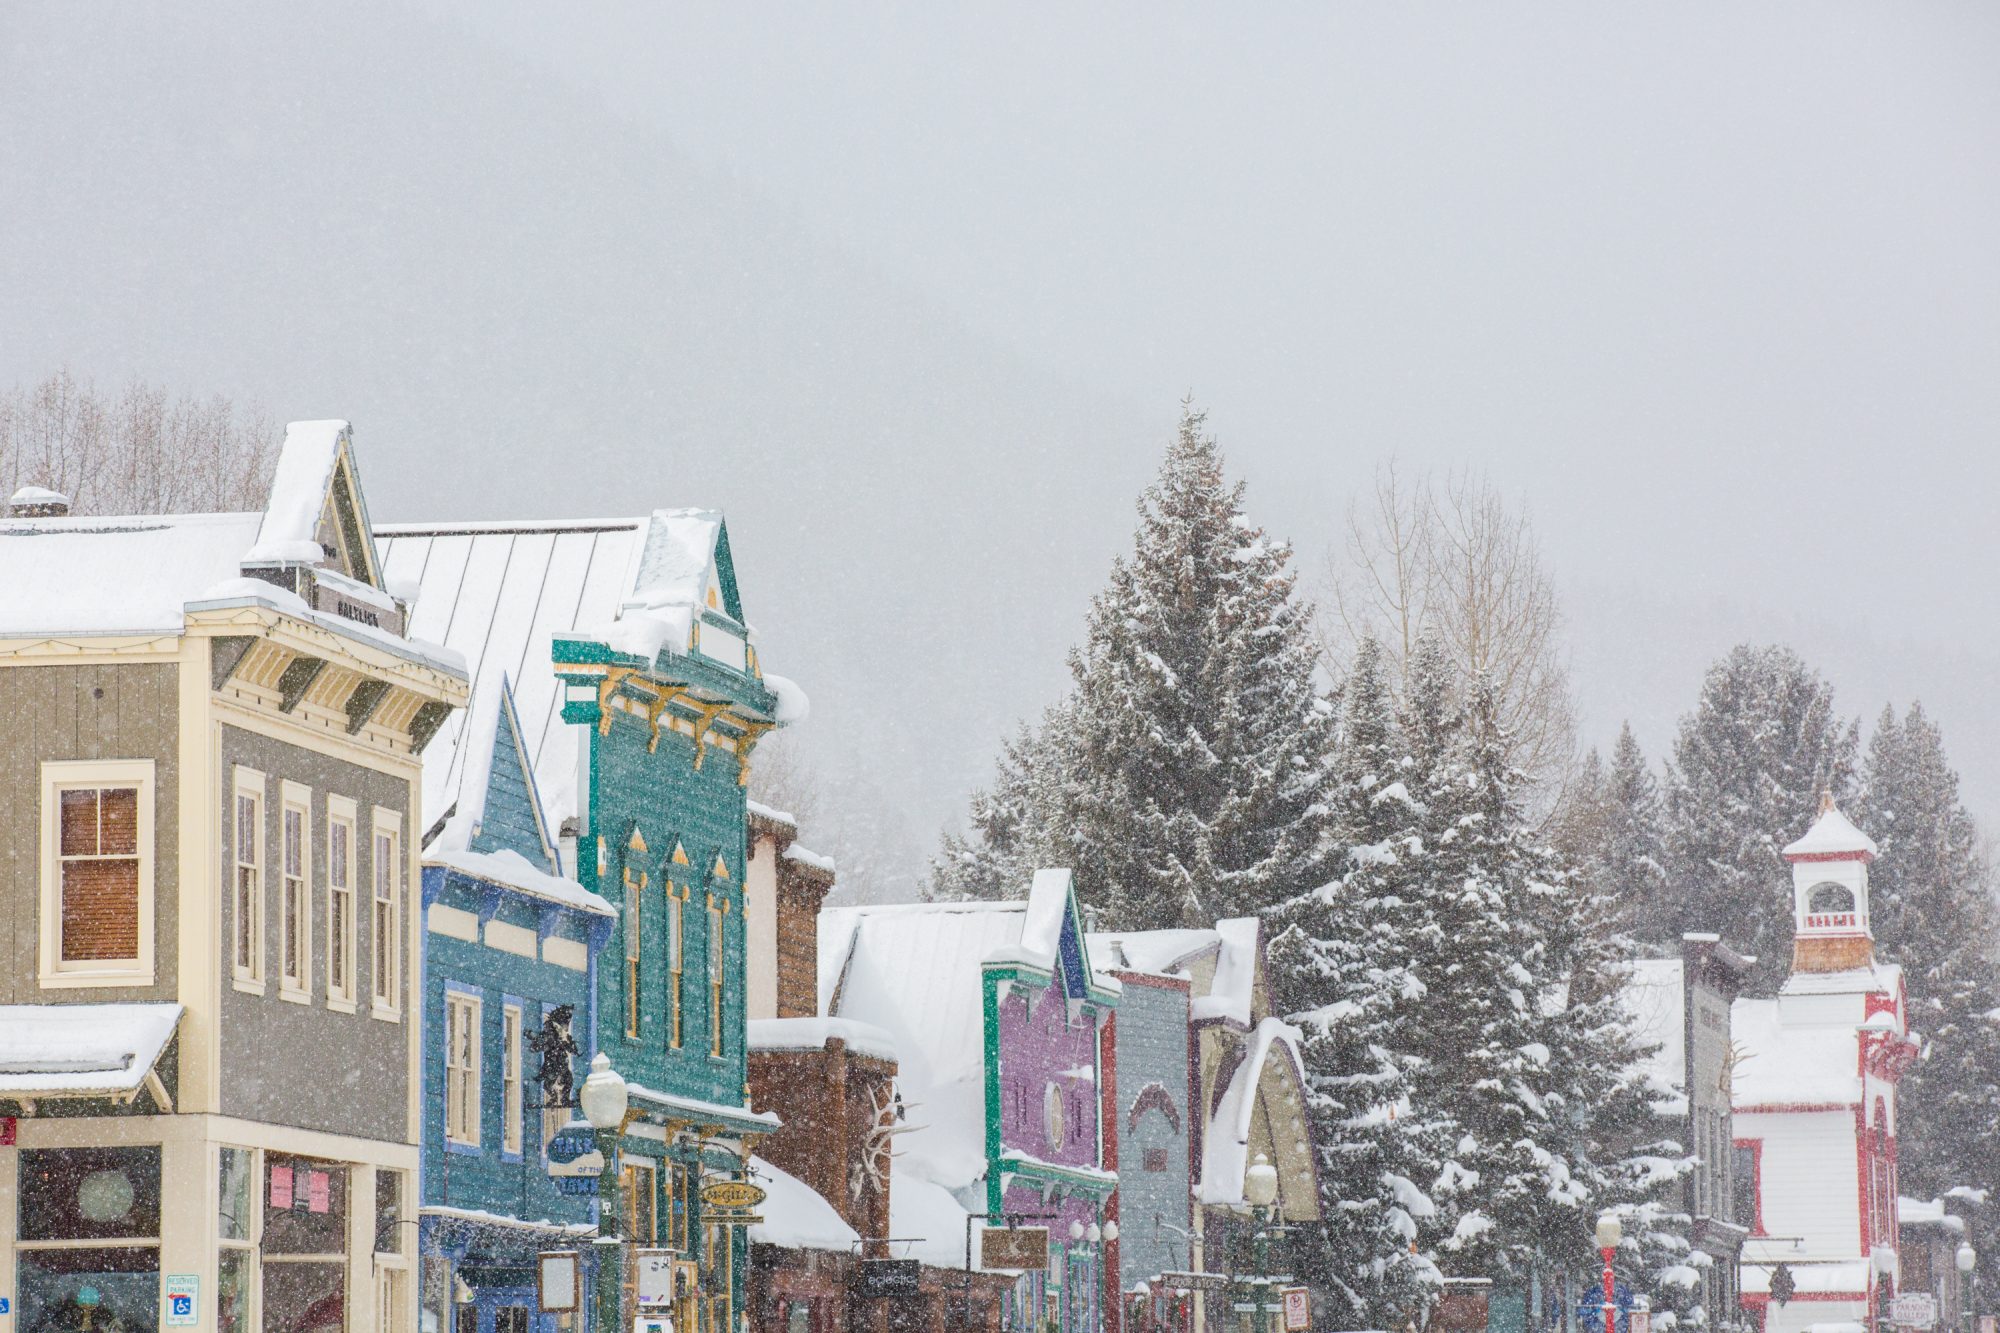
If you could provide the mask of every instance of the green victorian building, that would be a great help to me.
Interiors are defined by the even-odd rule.
[[[590,1010],[579,1024],[578,1079],[593,1053],[602,1052],[630,1089],[616,1167],[616,1230],[647,1262],[627,1264],[625,1309],[669,1316],[677,1333],[740,1333],[747,1283],[747,1225],[756,1219],[741,1190],[754,1146],[778,1121],[750,1110],[746,1074],[745,878],[749,848],[746,791],[753,751],[765,733],[804,714],[804,697],[789,681],[763,673],[740,602],[726,528],[718,512],[682,509],[611,522],[396,527],[384,531],[390,577],[419,583],[418,606],[442,620],[432,631],[474,657],[474,690],[511,678],[523,752],[556,833],[559,872],[610,905],[618,915],[596,955]],[[426,782],[446,804],[485,747],[461,726],[442,736],[426,756]]]

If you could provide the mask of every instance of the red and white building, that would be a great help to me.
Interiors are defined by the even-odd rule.
[[[1740,999],[1733,1004],[1734,1056],[1730,1068],[1737,1184],[1747,1208],[1738,1215],[1752,1227],[1742,1262],[1743,1303],[1765,1333],[1861,1333],[1872,1324],[1882,1293],[1873,1251],[1897,1246],[1897,1093],[1900,1076],[1919,1050],[1907,1027],[1906,991],[1901,967],[1876,961],[1869,924],[1868,867],[1878,849],[1828,799],[1807,834],[1783,850],[1793,872],[1795,943],[1790,973],[1776,997]],[[1782,1263],[1792,1280],[1789,1301],[1774,1300],[1771,1279]]]

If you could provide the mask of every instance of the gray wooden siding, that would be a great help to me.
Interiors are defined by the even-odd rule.
[[[1190,1170],[1191,1111],[1188,1093],[1189,1002],[1185,993],[1138,984],[1128,978],[1120,998],[1115,1025],[1119,1151],[1120,1291],[1129,1291],[1137,1281],[1151,1282],[1160,1272],[1192,1267],[1185,1234],[1191,1225]],[[1144,1109],[1134,1121],[1132,1111],[1151,1084],[1163,1090],[1179,1122],[1157,1109]],[[1146,1170],[1146,1150],[1165,1155],[1165,1170]]]
[[[177,991],[177,667],[171,664],[8,666],[0,672],[0,833],[0,1004],[173,1000]],[[40,767],[45,760],[152,759],[155,764],[153,875],[155,899],[154,952],[156,984],[150,987],[90,987],[43,991],[38,984],[38,961],[41,818]]]
[[[368,923],[373,879],[372,809],[379,806],[403,815],[402,855],[406,863],[412,833],[407,781],[227,725],[222,730],[218,835],[223,893],[221,932],[215,943],[222,961],[220,1021],[221,1109],[225,1115],[394,1142],[406,1141],[409,1097],[407,1026],[420,1020],[411,1007],[412,977],[401,977],[401,1022],[386,1022],[369,1013],[374,960]],[[238,764],[265,774],[265,994],[241,993],[231,983],[229,943],[234,932],[234,904],[228,881],[234,859],[233,774]],[[280,904],[278,876],[282,786],[286,779],[311,788],[312,1003],[305,1005],[280,999]],[[358,807],[355,857],[357,1013],[344,1014],[327,1008],[326,797],[331,794],[353,799]],[[420,888],[405,871],[401,900],[405,938],[420,904]]]

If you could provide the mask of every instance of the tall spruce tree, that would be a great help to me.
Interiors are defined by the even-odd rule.
[[[1083,871],[1082,882],[1093,882],[1088,867],[1079,866],[1072,825],[1065,817],[1071,763],[1068,747],[1075,734],[1072,700],[1066,698],[1046,711],[1038,728],[1023,724],[1014,737],[1004,740],[993,784],[971,795],[968,835],[946,832],[941,851],[933,861],[930,897],[946,900],[1023,898],[1037,868],[1060,865]]]
[[[1926,1042],[1924,1055],[1905,1075],[1899,1097],[1899,1138],[1903,1193],[1933,1198],[1961,1185],[2000,1193],[2000,1025],[1994,1021],[1996,944],[2000,944],[1992,870],[1979,848],[1978,831],[1959,798],[1959,777],[1947,759],[1941,731],[1915,703],[1900,721],[1885,707],[1868,746],[1857,818],[1878,844],[1879,857],[1870,868],[1870,920],[1880,957],[1905,966],[1912,1027]],[[1969,1211],[1974,1246],[1991,1274],[2000,1271],[1986,1256],[2000,1255],[2000,1219],[1991,1206]]]
[[[1231,483],[1203,415],[1186,406],[1156,482],[1141,496],[1135,550],[1115,563],[1108,586],[1093,600],[1085,643],[1071,657],[1073,688],[1067,703],[1006,758],[995,794],[1019,792],[1033,787],[1012,834],[1020,848],[1064,850],[1104,927],[1118,929],[1202,923],[1268,908],[1330,878],[1325,787],[1334,720],[1332,706],[1314,684],[1316,649],[1307,608],[1295,598],[1291,553],[1244,516],[1242,482]],[[946,847],[947,860],[978,862],[984,851],[965,843]],[[951,876],[941,867],[936,886],[950,892]],[[1019,784],[1008,769],[1039,779]]]
[[[1708,670],[1697,706],[1681,722],[1666,783],[1666,911],[1642,913],[1636,922],[1645,942],[1668,948],[1686,931],[1717,932],[1732,948],[1758,956],[1757,981],[1770,986],[1783,976],[1790,958],[1791,878],[1780,849],[1808,827],[1822,789],[1844,799],[1853,783],[1859,729],[1836,716],[1832,687],[1788,648],[1737,646]]]
[[[1622,726],[1608,765],[1594,771],[1587,762],[1585,782],[1595,781],[1579,794],[1587,823],[1571,849],[1579,872],[1594,893],[1616,898],[1615,918],[1622,929],[1637,937],[1658,941],[1664,939],[1678,914],[1668,895],[1660,788],[1628,723]]]
[[[1415,1007],[1425,1002],[1412,945],[1417,938],[1401,888],[1411,859],[1423,855],[1417,808],[1406,786],[1410,766],[1398,727],[1391,666],[1377,641],[1363,639],[1344,682],[1336,763],[1330,788],[1335,836],[1345,852],[1338,879],[1295,898],[1272,913],[1269,967],[1276,1004],[1301,1031],[1310,1135],[1316,1158],[1324,1224],[1317,1245],[1309,1249],[1308,1278],[1346,1307],[1345,1326],[1405,1328],[1422,1309],[1434,1285],[1435,1269],[1412,1247],[1434,1206],[1413,1179],[1412,1110],[1407,1083],[1422,1057],[1403,1046]]]

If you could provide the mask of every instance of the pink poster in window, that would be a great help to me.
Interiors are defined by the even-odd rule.
[[[269,1207],[276,1209],[288,1209],[292,1207],[293,1191],[293,1169],[288,1166],[275,1166],[270,1167]]]
[[[328,1212],[330,1197],[330,1177],[328,1172],[317,1170],[308,1172],[309,1208],[310,1213],[323,1214]]]

